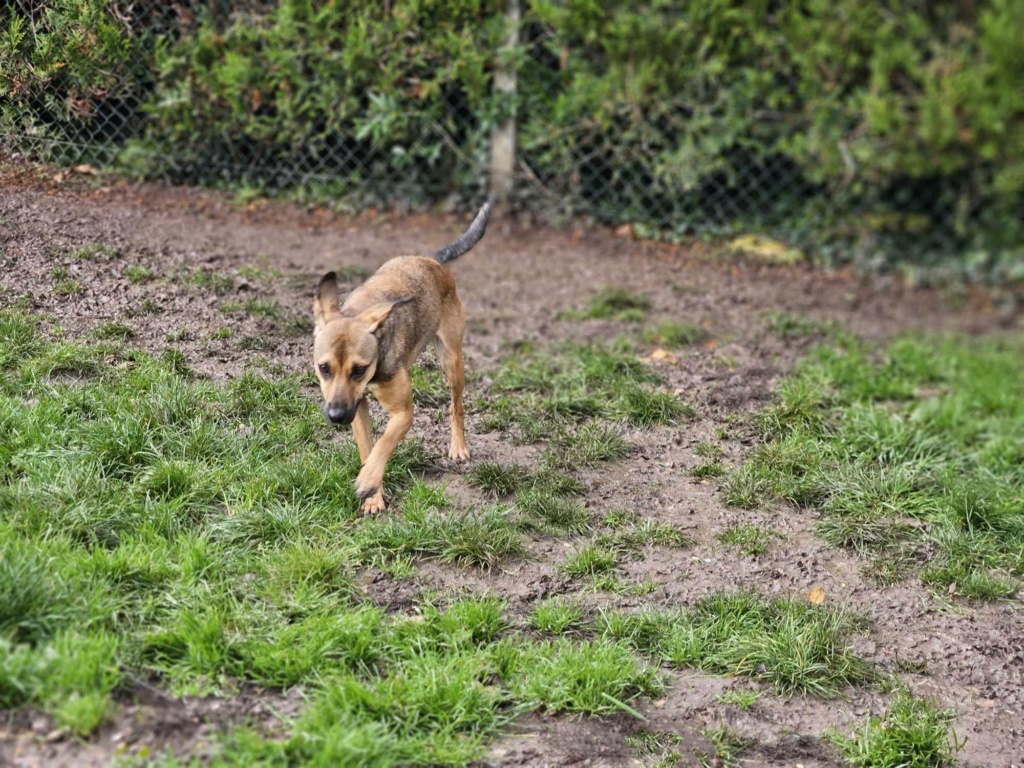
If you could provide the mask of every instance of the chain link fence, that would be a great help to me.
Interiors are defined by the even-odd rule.
[[[796,35],[800,27],[775,15],[753,20],[748,43],[718,31],[717,23],[748,24],[733,12],[745,3],[697,2],[704,15],[663,4],[606,3],[603,15],[551,0],[437,0],[431,4],[399,0],[368,6],[343,2],[244,0],[8,0],[0,5],[0,139],[5,151],[60,165],[89,165],[152,180],[223,187],[242,195],[282,195],[344,207],[473,208],[490,187],[518,211],[560,222],[581,215],[612,225],[630,223],[639,235],[677,239],[712,236],[772,259],[855,260],[866,266],[956,264],[956,270],[1001,279],[1024,279],[1024,231],[1005,222],[1024,213],[1020,188],[995,194],[995,163],[980,151],[961,161],[968,144],[928,167],[928,147],[871,134],[851,104],[862,98],[850,73],[849,96],[816,89],[813,68],[760,33]]]

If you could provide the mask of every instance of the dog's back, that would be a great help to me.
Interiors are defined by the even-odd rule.
[[[381,302],[409,296],[410,300],[394,307],[388,322],[379,331],[380,354],[373,383],[382,383],[390,380],[403,368],[408,368],[435,337],[446,305],[458,301],[454,279],[450,272],[435,259],[417,256],[400,256],[387,261],[365,284],[351,294],[341,307],[342,316],[356,316],[370,307]]]

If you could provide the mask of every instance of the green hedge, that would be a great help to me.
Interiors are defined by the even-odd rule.
[[[9,4],[0,38],[0,126],[8,133],[60,139],[106,149],[119,164],[141,175],[197,183],[247,184],[269,191],[298,188],[363,206],[398,198],[422,205],[455,196],[468,203],[478,197],[486,176],[488,136],[495,119],[515,108],[520,125],[519,205],[547,211],[588,212],[608,221],[631,221],[666,235],[684,235],[762,230],[805,243],[814,254],[927,260],[955,250],[965,267],[1000,277],[1024,277],[1024,86],[1024,48],[1016,39],[1024,25],[1024,0],[962,0],[924,5],[917,0],[808,0],[792,4],[765,0],[647,0],[525,0],[520,48],[506,55],[519,69],[519,93],[513,104],[493,92],[492,78],[504,32],[501,0],[393,0],[388,4],[299,0],[232,2],[190,0],[163,12],[159,3],[126,19],[101,0],[53,0],[31,20]]]

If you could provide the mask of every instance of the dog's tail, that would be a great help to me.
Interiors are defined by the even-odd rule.
[[[432,257],[442,264],[452,261],[472,249],[484,236],[492,208],[493,198],[488,198],[464,234],[452,243],[434,253]]]

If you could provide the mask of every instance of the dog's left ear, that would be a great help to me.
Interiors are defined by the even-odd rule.
[[[399,305],[407,303],[415,297],[410,295],[405,297],[379,303],[363,311],[358,317],[358,319],[369,326],[369,333],[375,333],[390,315],[393,309]]]
[[[315,330],[319,331],[326,323],[339,313],[339,294],[336,273],[332,271],[324,275],[319,282],[314,299],[314,312]]]

